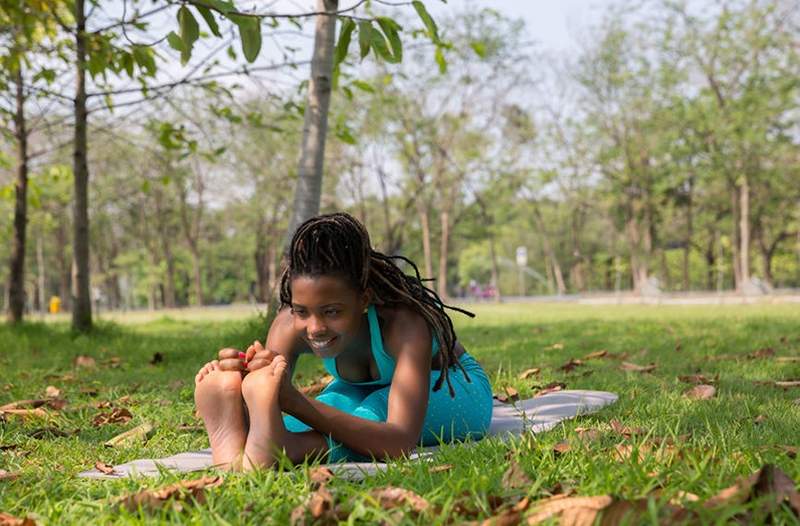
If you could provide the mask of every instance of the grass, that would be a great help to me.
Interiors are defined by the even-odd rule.
[[[688,491],[705,500],[767,463],[775,464],[795,480],[800,480],[800,460],[788,456],[782,446],[800,446],[800,388],[782,389],[756,381],[800,379],[800,363],[746,357],[758,349],[773,348],[776,356],[800,356],[800,309],[792,305],[669,307],[545,305],[478,306],[476,320],[454,316],[460,340],[487,368],[496,391],[511,385],[527,398],[537,386],[560,380],[570,387],[618,392],[620,401],[598,413],[570,421],[549,432],[506,443],[486,439],[473,447],[447,446],[438,453],[433,465],[453,464],[451,469],[432,473],[425,463],[392,462],[386,472],[358,483],[335,479],[328,486],[353,523],[391,521],[440,524],[452,520],[481,520],[491,516],[498,498],[513,503],[525,495],[536,501],[558,488],[571,488],[579,495],[610,494],[628,499],[649,498],[647,521],[656,522],[671,498]],[[259,319],[216,321],[167,318],[133,325],[104,323],[90,336],[75,336],[61,323],[34,323],[15,328],[0,325],[0,404],[27,398],[43,398],[46,386],[57,386],[69,403],[63,411],[50,411],[47,419],[10,418],[0,426],[0,446],[16,446],[0,451],[0,469],[20,474],[16,480],[0,481],[0,511],[39,519],[43,524],[128,523],[287,523],[292,510],[312,492],[307,468],[226,475],[224,485],[207,491],[205,502],[179,509],[169,506],[153,511],[129,511],[110,505],[114,498],[145,488],[155,488],[184,478],[167,472],[159,479],[96,481],[74,477],[100,460],[112,465],[143,457],[159,457],[208,446],[203,431],[179,430],[180,424],[197,425],[193,412],[193,375],[221,346],[244,346],[266,331]],[[412,489],[430,502],[438,513],[399,516],[381,507],[369,490],[389,485]],[[566,361],[600,350],[626,355],[629,362],[658,365],[651,374],[621,371],[619,360],[592,360],[568,373],[559,369]],[[98,402],[123,398],[134,417],[131,422],[94,427],[91,422]],[[715,398],[691,401],[682,395],[689,386],[676,377],[696,373],[719,376]],[[156,424],[155,434],[145,443],[110,450],[101,444],[144,420]],[[709,513],[697,505],[703,522],[726,523],[745,507],[760,509],[752,504],[724,506]],[[305,357],[298,366],[299,383],[309,383],[323,372],[320,363]],[[512,462],[518,463],[532,482],[519,488],[504,483],[504,475]],[[646,433],[625,439],[609,427],[612,418]],[[73,368],[76,355],[92,355],[99,365],[95,369]],[[631,444],[635,454],[621,462],[614,451],[618,444]],[[577,427],[598,429],[597,439],[581,442]],[[541,367],[540,376],[522,381],[518,373],[532,367]],[[774,521],[793,524],[798,520],[784,507]],[[69,432],[67,436],[36,435],[44,427]],[[573,448],[556,455],[552,446],[566,440]],[[162,353],[163,362],[150,364],[155,352]],[[111,357],[121,358],[119,366],[111,367]]]

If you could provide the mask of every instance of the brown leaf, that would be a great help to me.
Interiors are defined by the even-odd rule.
[[[36,439],[47,439],[55,437],[66,437],[70,436],[75,433],[67,432],[57,428],[53,427],[45,427],[43,428],[39,428],[29,433],[29,437]]]
[[[766,415],[761,414],[763,415],[757,415],[753,420],[754,425],[759,425],[767,421],[767,419]]]
[[[96,469],[101,472],[105,474],[114,474],[115,472],[114,467],[101,461],[96,461],[95,466]]]
[[[545,347],[545,350],[561,350],[564,348],[564,344],[562,343],[555,343],[547,347]]]
[[[516,526],[521,523],[522,516],[521,511],[514,508],[510,508],[502,511],[496,515],[488,518],[481,522],[480,526]]]
[[[150,365],[154,365],[159,364],[164,362],[164,355],[160,352],[155,352],[151,358],[149,362]]]
[[[0,481],[11,481],[16,479],[19,477],[19,473],[14,472],[10,472],[3,469],[0,469]]]
[[[594,428],[576,427],[575,431],[583,441],[593,441],[599,438],[601,434],[599,430]]]
[[[651,372],[656,369],[656,364],[652,363],[644,366],[636,364],[629,362],[622,362],[620,369],[624,371],[647,373]]]
[[[10,514],[4,512],[0,512],[0,526],[36,526],[37,524],[35,520],[28,517],[23,518],[19,518]]]
[[[309,514],[313,521],[325,517],[333,520],[332,513],[334,510],[334,499],[327,487],[323,484],[308,496],[304,502],[294,508],[290,516],[290,524],[295,525],[307,524],[306,518]]]
[[[57,398],[61,395],[61,390],[54,386],[50,385],[48,387],[47,385],[45,392],[45,396],[49,398]]]
[[[434,474],[432,473],[437,473],[444,472],[452,470],[454,466],[451,464],[441,464],[443,465],[434,466],[430,468],[429,469],[429,473]]]
[[[145,423],[120,434],[110,439],[104,443],[104,446],[109,447],[114,447],[123,446],[135,441],[146,441],[154,429],[152,425],[148,423]]]
[[[520,379],[524,380],[537,375],[540,373],[541,369],[537,367],[538,368],[531,368],[527,369],[521,373],[520,372],[519,379]]]
[[[769,347],[765,347],[767,348],[762,348],[755,351],[747,355],[747,358],[751,359],[764,358],[770,357],[775,355],[774,349]]]
[[[509,386],[504,386],[504,393],[499,393],[493,397],[502,403],[512,403],[519,400],[519,395],[518,391],[514,388]]]
[[[775,358],[776,363],[777,362],[784,363],[791,363],[800,362],[800,356],[793,356],[789,357],[779,357]]]
[[[195,432],[204,431],[205,429],[203,425],[187,424],[181,424],[175,429],[178,431],[191,432]]]
[[[558,443],[553,447],[553,452],[557,455],[562,455],[570,451],[571,449],[570,443],[566,441],[562,441]]]
[[[315,396],[324,390],[327,385],[333,381],[333,377],[330,375],[325,375],[317,380],[311,385],[299,388],[300,392],[310,397]]]
[[[768,464],[749,477],[738,480],[736,484],[722,490],[716,495],[707,500],[704,504],[707,508],[714,508],[720,506],[728,506],[741,504],[763,498],[763,503],[769,515],[783,503],[788,504],[793,510],[796,515],[800,516],[800,495],[795,486],[795,482],[785,473],[774,465]]]
[[[516,461],[512,459],[509,467],[502,476],[502,486],[507,489],[524,488],[528,487],[533,483],[522,468]]]
[[[8,410],[30,408],[37,408],[47,404],[48,401],[43,399],[25,399],[23,400],[19,400],[0,406],[0,411],[4,411]]]
[[[101,426],[111,424],[125,423],[131,420],[133,416],[130,411],[124,408],[114,408],[111,412],[98,414],[93,418],[92,423],[95,426]]]
[[[678,380],[685,383],[696,384],[714,384],[718,382],[719,378],[718,374],[712,377],[701,374],[694,374],[690,375],[684,375],[678,376]]]
[[[547,394],[556,392],[562,390],[566,388],[566,384],[562,382],[552,382],[540,388],[534,395],[534,397],[538,397],[543,396]]]
[[[710,399],[714,397],[716,393],[716,388],[710,385],[705,384],[701,384],[694,387],[685,392],[684,396],[691,399],[700,400],[706,400]]]
[[[783,451],[789,458],[793,459],[797,458],[798,453],[800,450],[800,448],[795,446],[780,445],[776,447]]]
[[[415,513],[424,513],[429,507],[429,503],[422,497],[412,491],[403,488],[389,486],[373,490],[369,493],[378,501],[380,507],[385,510],[396,508],[402,506],[409,506]]]
[[[161,508],[170,501],[190,503],[193,501],[204,502],[204,490],[221,485],[224,479],[220,476],[205,476],[199,479],[185,480],[154,490],[144,490],[119,498],[115,503],[124,507],[133,512],[140,508],[151,511]]]
[[[335,477],[334,473],[328,468],[324,466],[317,466],[309,470],[309,480],[314,484],[321,485],[328,482]]]
[[[587,497],[569,497],[565,495],[557,495],[534,504],[534,513],[527,518],[527,525],[537,525],[555,517],[561,517],[561,524],[567,524],[577,526],[589,526],[593,524],[601,511],[610,505],[613,501],[612,497],[606,495]]]
[[[609,357],[609,354],[607,350],[598,350],[600,351],[595,351],[588,354],[584,356],[583,360],[589,360],[596,359],[605,358]]]
[[[624,436],[626,438],[630,438],[634,435],[643,435],[647,433],[647,430],[641,427],[633,428],[624,425],[619,421],[613,418],[609,423],[612,429],[617,433]]]
[[[114,357],[109,358],[106,363],[110,368],[117,368],[121,365],[122,361],[120,357],[118,357],[114,356]]]
[[[99,394],[99,390],[95,387],[81,387],[80,389],[80,393],[92,397],[96,396]]]
[[[48,413],[44,410],[40,408],[35,409],[6,409],[0,410],[0,416],[16,416],[24,419],[29,417],[36,418],[48,418]]]
[[[786,389],[796,387],[800,387],[800,380],[789,380],[787,381],[775,381],[774,384],[775,386],[780,387]]]
[[[96,361],[93,357],[84,355],[80,355],[75,357],[74,362],[74,366],[80,368],[96,368]]]
[[[576,368],[580,366],[584,365],[582,361],[578,359],[571,359],[563,365],[557,369],[567,372],[571,372]]]

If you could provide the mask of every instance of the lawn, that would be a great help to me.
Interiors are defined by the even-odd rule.
[[[781,473],[800,481],[800,386],[800,307],[793,305],[657,307],[577,306],[556,304],[476,306],[477,319],[453,315],[461,342],[486,366],[497,394],[515,390],[526,398],[555,381],[568,387],[618,392],[620,401],[598,413],[570,421],[549,432],[509,442],[486,440],[469,447],[447,446],[429,464],[394,461],[386,472],[358,483],[334,478],[318,489],[318,471],[304,467],[240,474],[224,474],[222,483],[206,489],[198,501],[186,498],[155,506],[128,509],[117,502],[121,496],[202,476],[164,474],[160,479],[95,481],[74,477],[99,461],[112,465],[143,457],[159,457],[208,446],[193,412],[193,375],[221,346],[243,346],[266,333],[263,319],[196,320],[166,318],[133,324],[105,322],[91,336],[74,336],[64,323],[30,324],[14,329],[0,324],[0,406],[21,399],[44,399],[49,385],[67,405],[57,410],[44,405],[38,416],[3,415],[0,437],[0,512],[34,519],[43,524],[128,523],[286,523],[296,508],[321,515],[319,521],[439,523],[477,521],[500,515],[509,525],[534,516],[538,502],[556,495],[614,497],[585,502],[616,502],[605,510],[634,510],[630,522],[645,523],[677,519],[702,522],[767,521],[797,524],[800,500]],[[111,449],[102,443],[146,421],[156,426],[149,439]],[[299,363],[297,384],[312,384],[323,372],[311,356]],[[398,509],[381,489],[392,486],[410,490],[425,500],[405,499]],[[716,392],[708,399],[689,398],[692,381],[714,385]],[[117,410],[118,423],[101,423],[114,408],[126,408],[132,418]],[[754,486],[741,479],[771,464]],[[76,367],[76,356],[92,356],[96,366]],[[522,371],[540,367],[540,372],[521,379]],[[635,371],[630,364],[655,367],[648,372]],[[738,483],[741,490],[718,495],[724,489]],[[568,501],[573,512],[580,502]]]

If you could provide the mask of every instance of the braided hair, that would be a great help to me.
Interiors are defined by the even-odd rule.
[[[410,260],[402,256],[388,256],[371,248],[368,231],[358,220],[345,212],[315,216],[301,224],[292,237],[280,283],[280,297],[281,307],[290,306],[292,301],[290,285],[293,279],[300,276],[318,277],[324,275],[336,275],[344,278],[352,287],[361,292],[371,288],[376,304],[407,306],[422,316],[440,344],[441,372],[432,390],[438,391],[446,381],[451,398],[456,395],[450,381],[449,368],[458,366],[469,382],[469,376],[456,357],[455,345],[456,337],[452,321],[443,308],[459,311],[473,318],[474,313],[444,304],[436,293],[424,285],[417,266]],[[395,260],[404,261],[414,269],[415,276],[406,275],[396,264]]]

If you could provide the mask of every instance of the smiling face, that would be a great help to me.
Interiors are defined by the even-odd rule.
[[[353,342],[359,339],[363,326],[363,312],[369,301],[369,294],[357,290],[340,277],[324,275],[319,277],[299,276],[291,280],[291,305],[295,329],[298,330],[315,355],[321,358],[334,358],[350,347]]]

